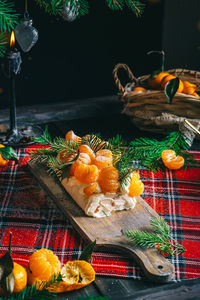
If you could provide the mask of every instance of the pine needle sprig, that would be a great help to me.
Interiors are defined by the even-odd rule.
[[[68,177],[72,163],[73,163],[78,159],[79,155],[79,151],[78,151],[76,156],[68,162],[66,163],[64,163],[56,157],[51,155],[49,155],[47,160],[46,164],[48,168],[48,171],[50,175],[55,175],[61,180],[62,180],[67,177]]]
[[[0,57],[3,57],[5,53],[7,47],[8,39],[7,34],[6,36],[5,32],[0,32]]]
[[[161,155],[162,151],[169,149],[173,150],[178,154],[182,153],[183,150],[188,153],[187,151],[191,145],[191,141],[186,137],[179,131],[177,132],[173,132],[168,135],[164,140],[159,141],[155,139],[143,138],[139,138],[131,142],[130,141],[129,149],[132,154],[132,160],[136,160],[139,159],[142,165],[152,169],[154,171],[161,169]],[[186,159],[186,163],[187,165],[187,161]]]
[[[86,135],[86,136],[82,138],[82,143],[90,147],[95,153],[100,150],[103,149],[107,148],[108,144],[107,142],[102,142],[101,138],[99,134],[89,134],[91,135]]]
[[[166,221],[162,218],[161,217],[157,218],[152,218],[150,219],[150,223],[152,227],[152,231],[145,231],[135,230],[133,231],[129,230],[125,233],[128,239],[135,244],[135,246],[143,247],[148,248],[153,248],[155,247],[159,252],[172,255],[178,255],[186,250],[185,249],[185,248],[177,242],[171,239],[170,232],[170,228]]]
[[[125,0],[125,2],[128,8],[132,10],[137,17],[140,17],[142,14],[144,10],[145,5],[142,3],[140,2],[142,1],[130,0]]]
[[[49,1],[43,0],[36,0],[36,2],[39,6],[39,7],[44,9],[46,13],[50,14],[51,15],[59,15],[60,12],[63,8],[63,0],[53,0]]]
[[[15,26],[18,22],[18,16],[19,16],[16,12],[14,8],[14,2],[12,2],[5,0],[1,0],[0,3],[0,31],[3,32],[9,31],[7,32],[9,32],[14,29]]]

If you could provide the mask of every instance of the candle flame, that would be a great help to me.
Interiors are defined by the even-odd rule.
[[[10,47],[14,47],[15,45],[15,36],[14,31],[11,32],[10,41]]]

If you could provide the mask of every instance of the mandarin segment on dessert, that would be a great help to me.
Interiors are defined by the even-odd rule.
[[[118,170],[115,167],[111,166],[107,166],[100,171],[98,181],[103,193],[116,193],[118,192],[120,187]]]
[[[97,167],[95,165],[91,165],[81,164],[75,168],[74,175],[76,179],[83,183],[92,183],[97,181],[99,175],[99,171]]]

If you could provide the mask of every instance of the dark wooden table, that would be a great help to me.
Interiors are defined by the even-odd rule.
[[[121,114],[122,105],[116,96],[109,96],[100,98],[83,100],[71,102],[63,101],[63,99],[58,100],[55,104],[36,106],[18,108],[17,115],[18,122],[23,123],[30,123],[40,125],[42,129],[47,125],[52,136],[64,136],[68,130],[72,130],[76,133],[81,136],[89,132],[98,133],[105,139],[120,134],[125,140],[129,141],[141,136],[146,137],[162,138],[162,135],[152,134],[146,132],[142,132],[131,123],[129,118]],[[97,276],[94,283],[80,290],[59,295],[56,299],[62,300],[67,299],[72,300],[85,299],[89,296],[106,296],[110,299],[126,299],[141,299],[145,300],[149,299],[160,299],[164,300],[168,299],[175,300],[180,298],[185,299],[200,299],[200,278],[192,280],[185,280],[178,283],[158,284],[149,282],[146,280],[137,280],[125,278],[121,279],[110,277]],[[0,110],[0,130],[4,131],[8,126],[8,122],[9,110]],[[195,140],[192,146],[193,150],[200,150],[200,140]]]

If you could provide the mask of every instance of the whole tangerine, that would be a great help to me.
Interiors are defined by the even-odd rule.
[[[162,89],[165,89],[166,84],[171,80],[176,78],[176,76],[175,76],[171,74],[166,76],[162,79],[161,84]],[[182,80],[179,79],[179,86],[177,90],[177,93],[182,93],[184,86]]]
[[[13,271],[12,270],[14,277],[14,289],[13,293],[18,293],[26,287],[27,283],[27,273],[25,268],[19,264],[15,262],[12,264],[14,264]]]
[[[161,72],[155,77],[150,76],[148,79],[148,84],[150,88],[155,89],[160,89],[161,87],[161,82],[164,77],[170,74],[167,72]]]
[[[147,90],[145,88],[141,87],[135,87],[133,90],[133,92],[142,93],[146,92]]]

